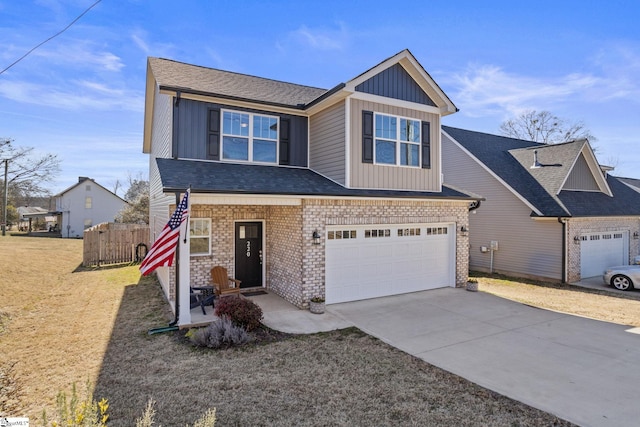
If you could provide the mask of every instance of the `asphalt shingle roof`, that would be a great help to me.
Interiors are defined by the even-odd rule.
[[[506,183],[539,210],[543,216],[553,217],[566,216],[611,216],[640,215],[640,194],[622,183],[615,177],[607,176],[607,182],[612,192],[613,198],[601,192],[585,191],[560,191],[561,187],[585,144],[585,140],[562,144],[550,145],[450,127],[442,126],[443,130],[490,169]],[[539,168],[531,168],[534,162],[534,151],[538,151]]]
[[[238,99],[297,108],[307,104],[328,92],[328,90],[237,73],[199,66],[161,58],[149,57],[148,61],[156,81],[161,88],[174,89],[198,94],[217,95],[224,98]]]
[[[443,187],[442,192],[402,191],[388,190],[349,189],[306,168],[299,168],[204,161],[156,158],[164,192],[183,191],[191,186],[192,193],[207,193],[261,195],[323,196],[340,197],[374,197],[407,198],[474,199],[467,194],[448,187]]]

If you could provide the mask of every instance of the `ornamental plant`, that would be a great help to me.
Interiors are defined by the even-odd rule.
[[[248,331],[250,331],[260,327],[260,322],[263,317],[262,309],[252,301],[245,298],[228,296],[217,299],[215,305],[215,314],[219,317],[228,317],[232,322],[238,326],[244,327]]]

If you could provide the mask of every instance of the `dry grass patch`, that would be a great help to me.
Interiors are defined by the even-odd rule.
[[[584,288],[573,285],[522,279],[515,279],[500,275],[485,275],[477,273],[472,276],[478,279],[480,290],[501,297],[538,307],[615,323],[640,327],[640,291],[629,291],[625,293],[610,291]]]
[[[155,400],[156,424],[170,426],[191,424],[211,408],[217,408],[217,425],[415,425],[569,426],[567,422],[485,389],[397,350],[355,329],[350,329],[323,334],[284,337],[276,335],[280,340],[218,351],[193,347],[186,342],[183,333],[147,334],[148,329],[165,325],[172,318],[155,279],[140,279],[136,266],[85,270],[80,268],[82,242],[78,240],[6,237],[0,239],[0,269],[8,284],[0,288],[0,299],[9,320],[0,338],[0,362],[15,363],[16,376],[24,392],[11,416],[27,416],[36,422],[44,409],[53,414],[57,392],[70,390],[73,383],[81,385],[88,381],[95,385],[94,398],[109,400],[109,426],[131,426],[141,415],[149,399]]]

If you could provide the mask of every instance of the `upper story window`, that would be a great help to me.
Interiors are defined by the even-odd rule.
[[[85,208],[87,209],[91,209],[92,207],[92,197],[88,196],[85,199]]]
[[[233,160],[264,163],[278,163],[278,117],[222,110],[222,159],[227,160]]]
[[[380,164],[384,164],[417,167],[420,167],[421,124],[419,120],[375,113],[375,163]]]

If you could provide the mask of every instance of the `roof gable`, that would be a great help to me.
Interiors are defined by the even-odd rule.
[[[590,170],[586,160],[584,154],[580,153],[561,190],[595,191],[601,191],[595,179]]]
[[[408,49],[406,49],[389,58],[349,81],[345,85],[345,90],[351,92],[356,92],[358,87],[363,88],[374,82],[382,83],[382,89],[377,89],[376,92],[390,93],[401,88],[394,87],[395,82],[391,85],[380,80],[384,76],[402,77],[406,81],[411,80],[412,87],[419,87],[432,104],[425,104],[436,106],[440,111],[443,116],[451,114],[459,110],[457,108],[449,98],[422,66]],[[401,74],[396,66],[399,66],[403,71]],[[393,98],[400,99],[396,96],[390,96]],[[416,95],[414,99],[420,99]],[[414,100],[411,102],[418,102]]]
[[[413,102],[435,107],[436,105],[426,93],[400,64],[397,63],[359,84],[355,88],[356,91],[397,99],[410,102]]]
[[[534,212],[542,216],[561,216],[636,215],[640,214],[640,197],[631,189],[616,179],[612,181],[602,173],[588,141],[580,140],[562,144],[548,145],[505,137],[443,126],[442,128],[449,136],[518,196],[535,207]]]

